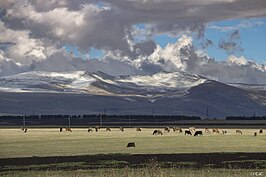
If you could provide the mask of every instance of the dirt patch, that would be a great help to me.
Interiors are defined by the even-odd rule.
[[[252,169],[257,168],[266,169],[266,153],[203,153],[197,154],[192,154],[101,154],[95,155],[73,156],[37,157],[13,158],[8,158],[0,159],[0,171],[12,170],[13,169],[23,170],[24,168],[28,170],[30,166],[32,170],[33,169],[38,169],[42,168],[47,169],[56,168],[65,169],[69,169],[70,164],[76,163],[75,165],[75,169],[85,169],[110,168],[117,167],[115,168],[132,167],[141,167],[146,166],[152,163],[156,163],[164,168],[174,167],[183,168],[239,168]],[[77,165],[77,163],[80,163],[83,165]]]

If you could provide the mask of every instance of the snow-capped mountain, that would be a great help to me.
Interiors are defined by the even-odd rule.
[[[160,72],[153,75],[122,76],[113,76],[100,72],[91,73],[84,71],[78,71],[65,73],[63,72],[44,72],[36,71],[34,72],[28,72],[10,76],[0,77],[0,91],[15,92],[43,92],[52,93],[50,92],[59,93],[84,93],[96,95],[127,95],[144,96],[167,95],[171,94],[173,96],[185,94],[189,88],[202,84],[208,80],[196,75],[192,75],[182,72],[176,72],[172,73],[166,72]]]
[[[112,76],[101,72],[89,72],[83,71],[67,72],[45,72],[35,71],[2,77],[0,77],[0,113],[7,114],[31,114],[33,108],[39,114],[95,114],[102,113],[105,107],[108,114],[151,114],[153,109],[155,114],[195,115],[205,117],[206,113],[206,108],[208,108],[210,117],[223,118],[226,116],[238,115],[251,116],[256,110],[256,115],[266,115],[266,93],[265,89],[247,89],[238,84],[226,84],[204,78],[204,77],[183,72],[161,72],[149,75]]]

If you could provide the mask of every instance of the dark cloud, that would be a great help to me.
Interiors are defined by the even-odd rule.
[[[209,48],[208,47],[213,45],[214,44],[212,40],[208,39],[207,39],[203,41],[202,44],[203,49]]]
[[[156,72],[161,70],[172,71],[182,70],[201,74],[224,81],[229,78],[234,74],[238,77],[246,77],[244,75],[233,73],[239,70],[234,68],[251,68],[244,71],[248,73],[254,70],[254,65],[239,65],[216,62],[206,56],[199,56],[197,49],[193,47],[192,40],[189,35],[196,34],[198,38],[203,38],[206,24],[210,22],[232,19],[260,17],[266,17],[266,0],[260,0],[180,0],[74,0],[47,1],[41,0],[6,0],[0,2],[0,43],[10,42],[15,44],[4,49],[0,47],[0,55],[1,73],[12,73],[11,70],[21,71],[28,70],[66,71],[71,70],[102,70],[115,74],[121,73],[132,74],[141,72],[146,73]],[[61,51],[65,44],[69,44],[78,48],[79,51],[86,53],[93,47],[106,52],[103,60],[84,61],[80,59],[72,59]],[[228,37],[219,42],[219,47],[231,54],[237,51],[241,51],[239,31],[237,27]],[[176,44],[169,44],[164,48],[159,47],[151,40],[153,35],[164,34],[181,37]],[[135,41],[137,33],[133,26],[139,24],[150,27],[146,35],[144,31],[142,35],[148,36],[142,41]],[[212,40],[208,39],[203,42],[203,49],[213,44]],[[230,73],[226,68],[236,69]],[[218,78],[217,73],[221,75]]]
[[[225,50],[228,54],[232,54],[236,52],[243,51],[242,47],[240,45],[240,34],[239,30],[237,30],[233,31],[229,36],[228,39],[224,39],[220,40],[219,44],[218,45],[219,48]]]

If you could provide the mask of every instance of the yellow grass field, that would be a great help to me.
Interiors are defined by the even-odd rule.
[[[72,129],[72,132],[59,132],[59,129],[55,128],[29,128],[26,134],[19,129],[0,129],[0,158],[24,157],[41,156],[65,156],[80,155],[99,154],[118,153],[141,154],[167,154],[190,153],[230,152],[266,152],[266,134],[258,134],[258,136],[254,137],[254,132],[258,132],[258,129],[240,129],[244,133],[241,135],[236,133],[235,129],[228,129],[229,134],[208,134],[203,131],[203,136],[194,137],[189,135],[185,136],[184,133],[177,133],[172,131],[166,132],[161,128],[163,135],[152,135],[154,128],[143,128],[141,132],[137,132],[134,128],[125,128],[125,132],[121,132],[118,128],[112,128],[112,132],[108,132],[103,128],[98,132],[93,131],[89,133],[86,128],[76,128]],[[125,148],[128,142],[135,142],[136,146],[135,148]]]

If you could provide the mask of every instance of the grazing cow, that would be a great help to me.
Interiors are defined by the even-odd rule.
[[[207,128],[205,128],[205,133],[211,133],[211,131]]]
[[[141,131],[141,128],[136,128],[136,131]]]
[[[196,131],[194,135],[194,136],[203,135],[203,132],[201,131]]]
[[[72,132],[71,128],[67,127],[69,128],[65,128],[66,131]]]
[[[236,130],[236,134],[242,134],[242,131],[240,130]]]
[[[219,129],[215,128],[217,129],[213,129],[212,133],[215,133],[220,134]]]
[[[186,134],[191,135],[192,135],[191,131],[189,130],[185,130],[185,135],[188,135]]]
[[[257,132],[255,132],[254,135],[254,137],[257,136]]]
[[[24,128],[24,133],[28,132],[27,131],[27,128]]]
[[[124,128],[122,127],[118,128],[120,129],[120,131],[124,132]]]
[[[224,134],[227,134],[228,132],[228,130],[224,129],[226,130],[222,130],[223,135]]]
[[[189,127],[189,130],[192,132],[196,131],[196,128],[194,127]]]
[[[165,127],[164,130],[165,131],[170,132],[170,128],[169,127]]]
[[[129,147],[136,147],[135,144],[135,142],[132,142],[128,143],[126,147],[128,148]]]
[[[107,126],[106,131],[110,131],[112,130],[108,127]]]
[[[59,131],[62,132],[63,130],[62,126],[61,128],[60,126]]]
[[[88,132],[93,132],[93,129],[92,128],[88,128]]]
[[[175,132],[182,133],[182,129],[177,127],[173,127],[173,131]]]
[[[154,130],[153,135],[163,135],[162,131],[158,130]]]
[[[263,134],[263,130],[261,128],[259,131],[259,134]]]

